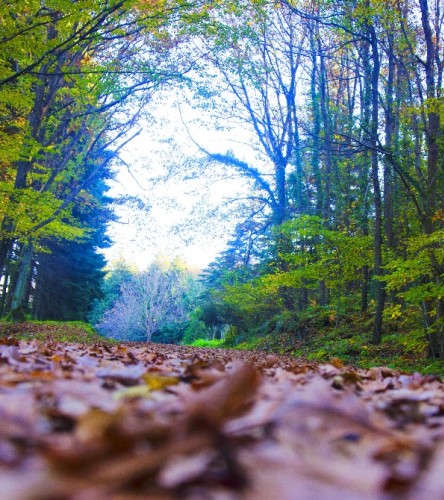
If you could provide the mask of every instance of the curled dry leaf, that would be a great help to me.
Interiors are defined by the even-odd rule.
[[[209,423],[213,425],[220,425],[228,418],[237,416],[251,404],[260,381],[260,377],[258,371],[250,365],[240,363],[236,363],[228,375],[208,388],[197,393],[191,398],[187,404],[187,408],[190,415],[197,420],[201,420]]]

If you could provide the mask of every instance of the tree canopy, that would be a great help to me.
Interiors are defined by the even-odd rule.
[[[104,231],[100,237],[97,224],[81,216],[93,204],[103,205],[103,214],[109,201],[102,196],[106,189],[97,187],[112,175],[111,170],[118,162],[120,151],[137,132],[137,121],[154,91],[171,80],[181,78],[189,69],[193,59],[184,59],[180,53],[179,42],[171,33],[179,11],[194,7],[171,3],[149,4],[116,0],[67,2],[58,0],[49,2],[32,1],[25,3],[3,2],[0,12],[2,22],[0,68],[0,104],[3,118],[0,125],[1,163],[2,172],[0,188],[1,204],[0,213],[1,225],[0,260],[3,288],[2,300],[3,311],[15,319],[23,318],[31,303],[33,286],[43,280],[32,280],[43,258],[35,258],[60,242],[77,241],[98,248],[105,244],[93,238],[105,238]]]

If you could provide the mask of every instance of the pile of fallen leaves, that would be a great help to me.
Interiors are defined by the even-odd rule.
[[[366,371],[350,369],[334,359],[331,364],[315,365],[298,360],[253,352],[248,353],[151,344],[121,345],[96,345],[49,343],[3,339],[0,344],[0,498],[14,499],[209,499],[375,499],[380,498],[435,499],[444,497],[444,480],[441,470],[444,466],[444,392],[442,382],[437,378],[402,374],[386,368],[376,368]]]

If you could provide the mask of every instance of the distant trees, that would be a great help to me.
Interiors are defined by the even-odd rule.
[[[129,276],[123,278],[120,284],[117,298],[103,314],[96,326],[100,333],[107,337],[125,340],[151,341],[154,337],[157,341],[177,342],[181,340],[191,312],[196,306],[196,299],[201,289],[193,276],[179,261],[175,261],[170,264],[157,260],[150,265],[146,271],[133,273]],[[112,271],[108,279],[113,280]]]

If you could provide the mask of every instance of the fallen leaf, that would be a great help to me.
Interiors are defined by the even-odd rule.
[[[172,385],[176,385],[180,382],[178,377],[170,376],[163,374],[159,373],[159,374],[147,372],[142,375],[142,378],[147,386],[148,386],[150,390],[160,390]]]

